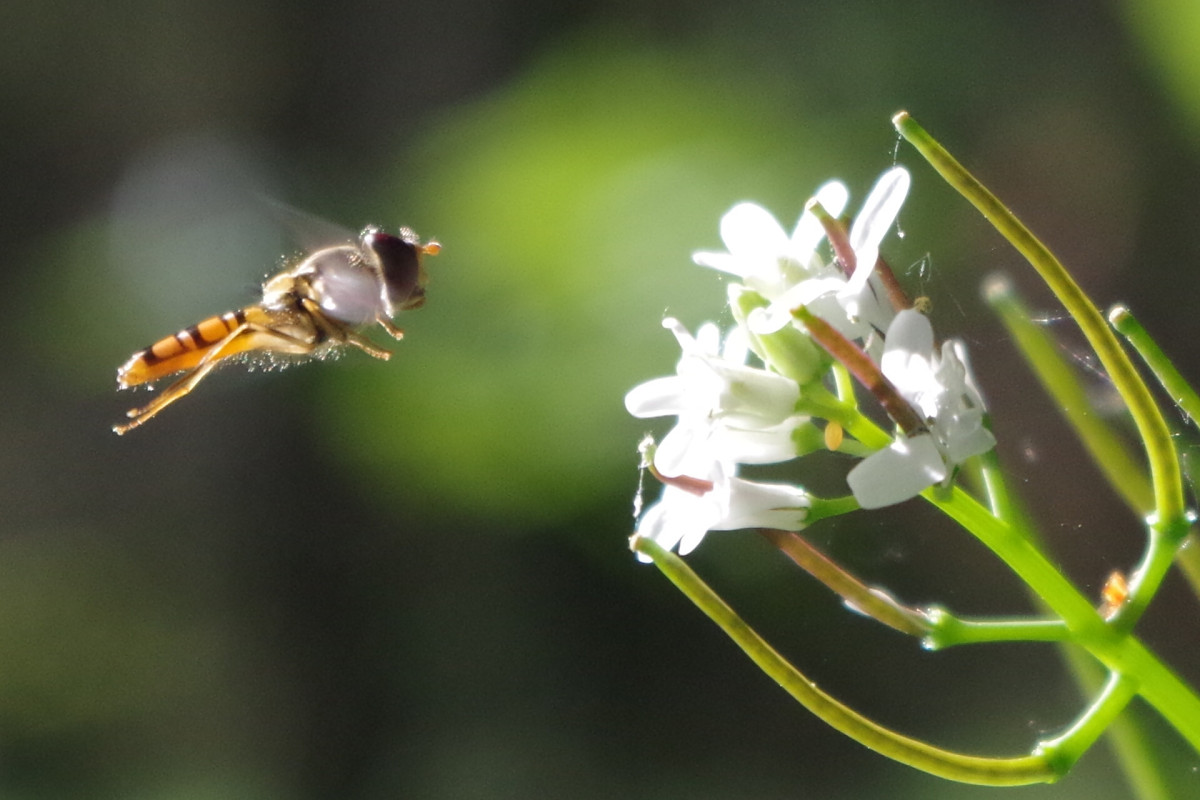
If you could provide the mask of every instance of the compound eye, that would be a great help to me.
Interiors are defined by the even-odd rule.
[[[424,291],[422,285],[418,245],[407,239],[391,235],[376,229],[369,229],[363,233],[362,242],[363,246],[373,252],[378,259],[389,300],[394,308],[412,308],[414,300],[423,297]]]

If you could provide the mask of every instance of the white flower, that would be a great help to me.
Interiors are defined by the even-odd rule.
[[[907,310],[899,313],[889,329],[880,368],[904,398],[922,413],[952,463],[960,463],[967,458],[988,451],[995,443],[994,437],[983,425],[985,405],[967,365],[965,347],[959,339],[943,342],[940,355],[934,346],[932,326],[926,316],[914,310]]]
[[[678,416],[678,423],[659,445],[655,462],[665,474],[678,474],[682,465],[695,459],[741,463],[773,463],[797,456],[792,434],[796,428],[809,422],[807,417],[794,413],[800,390],[795,382],[781,375],[744,364],[747,350],[741,330],[734,328],[721,351],[717,327],[710,323],[703,325],[694,339],[676,319],[667,318],[662,324],[674,333],[683,351],[674,376],[654,379],[634,387],[624,398],[628,412],[637,417]]]
[[[993,447],[996,440],[983,424],[984,404],[970,373],[962,343],[954,340],[945,342],[939,353],[934,346],[932,326],[926,316],[914,310],[900,311],[888,329],[880,368],[902,397],[918,410],[929,430],[909,438],[901,436],[887,448],[871,455],[851,471],[847,479],[856,498],[864,508],[876,508],[901,502],[948,478],[956,465]]]
[[[771,333],[792,322],[791,311],[802,304],[849,338],[867,340],[874,331],[884,331],[892,319],[893,311],[881,282],[875,273],[880,244],[896,220],[911,183],[910,175],[902,167],[894,167],[879,178],[850,229],[849,244],[855,254],[855,270],[848,279],[834,266],[812,271],[810,278],[796,283],[774,298],[771,306],[748,320],[756,333]]]
[[[736,275],[748,287],[769,300],[775,299],[797,282],[811,277],[825,267],[816,250],[825,234],[818,217],[806,209],[789,238],[774,216],[754,203],[740,203],[722,217],[719,232],[729,252],[697,252],[692,256],[695,263]],[[833,181],[821,186],[815,198],[833,216],[840,216],[848,198],[847,189],[839,182]]]
[[[909,438],[899,435],[890,446],[869,456],[853,468],[847,475],[847,483],[860,506],[867,509],[887,507],[914,497],[927,488],[946,479],[949,475],[944,457],[930,434],[925,433]]]
[[[702,476],[688,472],[689,483],[697,484],[696,477],[711,484],[711,489],[688,489],[668,482],[659,502],[649,508],[638,525],[637,535],[651,539],[667,550],[678,548],[679,555],[685,555],[695,549],[709,530],[735,530],[763,527],[796,531],[805,528],[811,497],[801,489],[790,485],[753,482],[734,477],[732,465],[712,462]],[[639,560],[650,561],[648,557],[639,554]]]

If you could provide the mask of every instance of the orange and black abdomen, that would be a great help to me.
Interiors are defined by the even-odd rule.
[[[118,384],[120,388],[127,388],[158,379],[177,372],[195,367],[210,349],[221,342],[246,322],[246,312],[241,310],[210,317],[190,327],[156,342],[149,347],[134,354],[118,371]],[[221,357],[239,352],[246,348],[229,348]]]

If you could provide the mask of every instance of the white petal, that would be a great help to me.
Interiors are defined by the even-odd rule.
[[[689,474],[689,466],[710,458],[707,428],[684,423],[680,423],[671,429],[663,438],[654,452],[654,466],[661,474],[668,477],[678,477]]]
[[[741,277],[745,277],[743,270],[743,262],[730,254],[725,252],[697,251],[692,256],[694,264],[715,269]]]
[[[876,249],[894,222],[904,201],[911,182],[908,172],[903,167],[895,167],[882,175],[874,186],[863,207],[852,226],[850,234],[850,244],[857,254],[861,248],[872,247]]]
[[[942,386],[937,379],[931,357],[933,350],[933,333],[931,324],[926,316],[915,310],[907,309],[899,312],[888,328],[883,353],[880,359],[880,370],[896,387],[902,396],[914,403],[926,396],[936,396],[941,394]],[[928,414],[933,416],[930,409],[923,409]]]
[[[671,376],[653,379],[636,386],[625,395],[625,407],[632,416],[642,418],[677,415],[686,409],[690,403],[687,397],[688,383],[676,376]]]
[[[847,476],[847,481],[855,497],[864,509],[879,508],[898,503],[915,496],[928,487],[945,479],[949,472],[931,435],[923,434],[907,439],[899,437],[888,448],[876,452],[854,467]]]
[[[982,410],[986,409],[986,403],[979,388],[972,370],[965,345],[961,340],[953,339],[947,341],[943,346],[943,359],[948,358],[948,351],[953,354],[963,371],[963,382],[965,389],[965,394],[970,403]]]
[[[721,387],[715,410],[724,419],[733,424],[742,424],[746,427],[755,429],[776,425],[793,415],[800,393],[798,384],[789,378],[766,370],[713,360],[706,363],[720,379]]]
[[[716,356],[719,354],[721,337],[719,328],[715,323],[707,322],[701,325],[697,332],[695,339],[697,355],[707,355]]]
[[[638,535],[652,540],[667,549],[674,547],[678,540],[670,541],[670,531],[665,528],[669,518],[669,508],[665,496],[647,510],[639,522],[637,529]],[[650,557],[639,552],[637,556],[639,560],[648,563],[652,561]]]
[[[835,294],[846,286],[842,279],[834,277],[814,278],[798,283],[774,301],[764,310],[756,309],[747,316],[747,324],[752,332],[760,335],[772,333],[781,329],[792,321],[792,310],[802,305],[809,306],[822,296]],[[836,327],[837,323],[832,320],[827,320]]]
[[[710,491],[701,495],[668,484],[664,489],[660,501],[648,510],[638,525],[637,533],[652,539],[666,549],[678,548],[680,555],[688,553],[698,545],[705,535],[721,518],[722,491]],[[687,474],[693,477],[711,480],[715,487],[723,486],[735,469],[715,461],[704,464],[696,463],[689,465]]]
[[[752,203],[741,203],[733,208],[722,217],[720,224],[721,237],[730,253],[736,257],[753,260],[762,259],[769,260],[776,259],[788,249],[788,238],[776,219],[762,207]]]
[[[896,312],[887,296],[887,291],[877,273],[872,269],[865,285],[851,300],[848,296],[838,297],[848,315],[852,315],[855,320],[863,325],[865,331],[877,331],[882,333],[887,330],[894,318]]]
[[[909,174],[902,167],[895,167],[882,175],[876,183],[851,227],[849,238],[850,244],[855,253],[856,266],[846,291],[847,309],[852,316],[859,316],[859,297],[874,269],[878,258],[880,244],[895,220],[907,194],[911,181]]]
[[[887,351],[899,350],[921,354],[926,357],[933,352],[933,344],[934,340],[932,326],[927,316],[913,309],[906,309],[897,313],[896,317],[887,331]]]
[[[879,250],[877,245],[865,245],[854,249],[856,265],[854,271],[848,280],[845,288],[841,293],[847,310],[851,315],[856,317],[860,315],[859,306],[862,302],[860,298],[866,291],[867,283],[873,274],[878,258]]]
[[[992,433],[985,428],[981,422],[971,426],[960,429],[946,436],[946,449],[948,458],[953,464],[961,463],[971,457],[987,452],[995,446],[996,441]]]
[[[693,551],[700,544],[704,537],[711,528],[707,523],[702,523],[693,525],[687,527],[679,541],[678,548],[678,552],[681,556],[686,555]]]
[[[663,491],[661,499],[646,511],[637,528],[638,535],[651,539],[665,549],[671,550],[699,524],[706,525],[706,523],[697,519],[696,513],[700,504],[700,499],[674,487],[666,486]],[[639,554],[639,560],[650,562],[649,557]]]
[[[768,307],[755,308],[747,315],[746,322],[747,326],[752,333],[760,335],[765,335],[777,332],[787,325],[791,320],[790,311],[785,304],[775,303]]]
[[[790,530],[802,530],[806,525],[807,509],[811,507],[811,497],[803,490],[790,484],[762,483],[733,478],[728,480],[725,515],[712,526],[717,530],[737,530],[762,527]]]
[[[736,326],[729,331],[721,348],[721,357],[728,362],[736,364],[746,364],[750,351],[750,343],[746,331],[740,326]]]
[[[711,441],[712,457],[725,461],[741,464],[771,464],[791,460],[797,456],[797,449],[793,434],[800,425],[808,424],[808,418],[800,414],[775,426],[751,430],[734,427],[722,426],[715,429]]]

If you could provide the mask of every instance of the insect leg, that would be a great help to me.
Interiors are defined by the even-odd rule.
[[[383,360],[390,360],[391,352],[380,348],[368,340],[351,331],[345,332],[345,342],[354,346],[365,352],[373,357]]]
[[[248,349],[264,349],[262,345],[253,348],[237,347],[244,337],[255,336],[268,337],[277,341],[281,349],[297,353],[311,352],[316,345],[307,341],[255,323],[246,322],[239,325],[208,351],[195,367],[161,392],[143,407],[127,411],[128,422],[114,425],[113,429],[116,434],[122,435],[146,422],[167,406],[190,393],[194,387],[216,367],[223,358]]]
[[[386,360],[390,358],[391,352],[383,349],[343,325],[336,323],[328,318],[317,304],[306,298],[300,302],[308,314],[323,330],[330,339],[354,346],[371,356],[381,360]]]
[[[390,335],[397,340],[403,339],[404,335],[404,331],[393,324],[390,320],[383,316],[378,316],[376,322]]]

